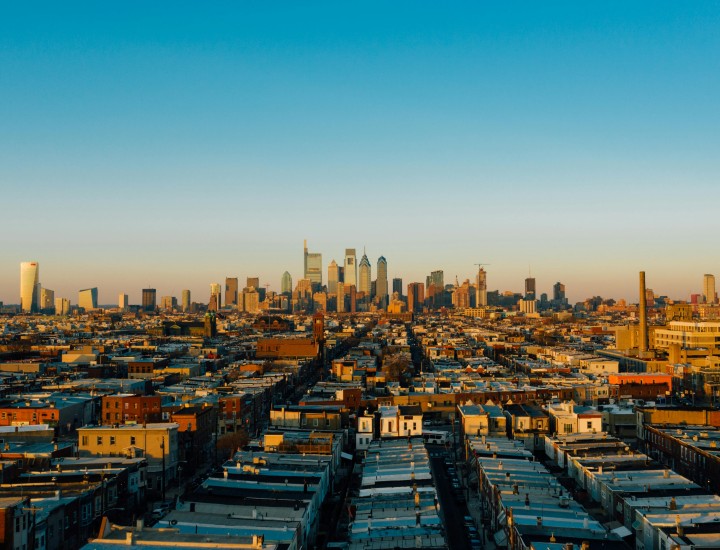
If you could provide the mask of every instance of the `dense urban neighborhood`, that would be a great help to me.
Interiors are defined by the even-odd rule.
[[[177,307],[90,309],[62,316],[9,310],[0,319],[0,534],[5,548],[16,550],[105,550],[132,547],[299,549],[490,548],[563,550],[592,548],[654,550],[717,547],[720,536],[720,407],[720,324],[715,303],[672,303],[644,295],[640,305],[595,302],[573,308],[561,301],[531,310],[502,305],[461,307],[426,300],[416,310],[327,312],[290,295],[295,311],[251,313],[228,307],[210,307],[194,313]],[[393,301],[407,303],[407,298],[396,291]]]

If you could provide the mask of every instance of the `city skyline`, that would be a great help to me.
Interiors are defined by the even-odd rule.
[[[632,274],[645,269],[652,289],[679,299],[702,291],[701,274],[720,272],[711,250],[718,201],[720,73],[712,62],[720,52],[720,13],[715,2],[635,4],[473,4],[364,3],[362,11],[349,4],[319,2],[312,5],[225,5],[207,9],[188,4],[129,6],[110,14],[104,5],[9,5],[0,20],[1,95],[0,176],[2,211],[0,218],[0,301],[17,303],[17,264],[32,258],[43,265],[43,278],[58,297],[74,297],[79,289],[99,286],[101,303],[115,303],[117,293],[129,292],[132,303],[150,282],[164,296],[189,288],[197,300],[206,300],[207,285],[229,276],[257,276],[277,289],[285,269],[298,281],[297,241],[307,237],[311,250],[323,255],[322,279],[331,258],[343,266],[345,247],[368,248],[373,268],[380,254],[388,259],[388,277],[421,282],[431,270],[444,269],[447,280],[475,280],[474,263],[488,262],[488,289],[520,289],[529,263],[541,294],[562,280],[572,301],[595,295],[637,300]]]
[[[96,292],[96,304],[101,305],[117,304],[119,295],[128,295],[130,304],[143,304],[143,290],[150,287],[160,296],[172,296],[180,300],[184,291],[189,290],[197,303],[210,303],[213,290],[221,293],[221,303],[225,304],[225,295],[222,291],[220,283],[203,281],[195,285],[184,285],[180,283],[143,285],[137,288],[120,287],[116,289],[104,288],[102,281],[91,284]],[[613,295],[597,292],[584,295],[577,294],[572,291],[572,281],[560,276],[552,280],[542,280],[538,283],[533,269],[533,277],[527,277],[527,273],[519,274],[506,285],[501,283],[493,284],[493,272],[482,267],[487,291],[514,292],[523,295],[527,294],[528,281],[532,281],[536,288],[535,299],[539,299],[542,294],[547,294],[549,299],[553,297],[555,291],[554,286],[558,283],[571,289],[567,294],[570,303],[581,302],[588,298],[600,296],[606,299],[625,300],[629,303],[637,303],[640,298],[636,289],[634,298],[631,290],[627,295]],[[461,284],[468,279],[471,285],[477,285],[477,272],[466,272],[464,276],[450,274],[441,267],[426,271],[425,275],[413,278],[405,276],[401,273],[388,274],[388,284],[395,278],[403,279],[403,292],[405,292],[409,283],[424,283],[432,272],[443,272],[446,286],[457,280]],[[689,301],[693,293],[703,298],[706,284],[709,277],[714,278],[712,274],[704,273],[698,274],[695,287],[690,289],[684,296],[670,294],[653,282],[662,281],[649,272],[648,288],[653,290],[656,296],[666,296],[672,300]],[[73,289],[73,283],[58,284],[52,277],[55,270],[43,266],[43,274],[50,272],[50,277],[44,276],[34,284],[45,290],[46,279],[55,287],[52,292],[59,298],[67,298],[77,306],[77,295],[85,288]],[[259,279],[262,289],[267,285],[269,290],[280,293],[282,289],[282,280],[286,272],[291,274],[292,290],[302,277],[295,278],[289,270],[280,274],[277,281],[257,275],[257,269],[253,275],[247,274],[247,279]],[[16,293],[20,296],[25,266],[32,264],[34,270],[39,271],[42,261],[27,261],[19,262],[20,269],[19,276],[16,268]],[[20,305],[20,299],[4,298],[0,294],[0,303]],[[223,276],[226,280],[244,277],[237,272]],[[377,261],[382,260],[386,267],[388,262],[383,254],[371,264],[377,266]],[[301,264],[299,272],[305,271],[305,266]],[[370,280],[375,281],[377,277],[376,272]],[[0,281],[5,277],[0,271]],[[323,269],[327,269],[328,265],[323,263]],[[630,281],[633,273],[628,273]],[[324,281],[323,285],[327,286],[328,281]]]

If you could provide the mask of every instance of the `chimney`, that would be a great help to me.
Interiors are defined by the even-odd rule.
[[[647,302],[646,293],[645,272],[641,271],[639,274],[639,289],[640,293],[639,300],[639,315],[640,327],[639,342],[638,346],[640,351],[644,352],[648,350],[648,337],[647,314]]]
[[[131,531],[126,533],[126,541],[125,539],[126,545],[131,546],[134,544],[134,539],[133,534]]]

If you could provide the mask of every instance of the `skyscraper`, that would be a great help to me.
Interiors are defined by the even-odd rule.
[[[407,292],[408,312],[422,311],[425,297],[424,294],[424,284],[419,282],[414,283],[409,283]]]
[[[534,277],[529,277],[525,279],[525,297],[532,299],[534,299],[536,292],[536,282]]]
[[[307,243],[307,240],[304,241],[304,278],[309,280],[317,286],[322,286],[322,254],[318,253],[312,253],[308,252]]]
[[[357,275],[356,254],[355,249],[346,249],[345,253],[344,268],[344,281],[345,285],[349,288],[350,285],[357,285]]]
[[[365,293],[366,298],[370,296],[371,288],[371,283],[372,279],[371,274],[371,265],[368,258],[366,254],[364,253],[359,265],[359,280],[358,291]]]
[[[54,309],[54,302],[55,298],[54,295],[54,291],[46,288],[41,288],[40,303],[40,310],[47,312],[52,312]]]
[[[478,272],[476,279],[476,306],[479,307],[487,306],[487,287],[486,272],[482,266],[480,266]]]
[[[398,293],[399,297],[403,295],[403,283],[402,278],[393,278],[392,283],[392,292],[394,293]]]
[[[20,286],[21,308],[23,312],[36,312],[39,308],[40,293],[39,278],[39,264],[36,262],[22,262],[20,266]]]
[[[233,306],[237,306],[238,302],[238,285],[239,285],[237,276],[234,278],[226,277],[225,288],[225,306],[228,307]]]
[[[566,301],[565,289],[565,285],[560,282],[556,282],[553,286],[553,302],[556,302],[558,304],[564,304]]]
[[[340,279],[340,269],[335,260],[333,259],[328,266],[328,280],[327,289],[329,294],[337,294],[337,285]]]
[[[142,289],[142,310],[148,312],[155,311],[157,303],[156,294],[156,289],[152,288]]]
[[[70,311],[70,301],[65,298],[56,298],[55,303],[55,311],[56,315],[68,315]]]
[[[220,309],[221,305],[221,287],[220,283],[210,283],[210,298],[209,302],[208,309],[215,311]]]
[[[338,282],[336,288],[336,295],[337,293],[336,302],[336,311],[339,313],[345,312],[345,286],[343,282]]]
[[[246,288],[254,288],[257,290],[261,289],[260,288],[260,282],[259,277],[247,277],[246,280]]]
[[[128,295],[123,293],[120,293],[118,297],[118,308],[122,310],[127,310],[129,303]]]
[[[191,291],[187,289],[182,290],[181,298],[182,304],[182,312],[189,312],[191,308]]]
[[[281,294],[292,294],[292,278],[289,272],[285,271],[282,276],[281,285]]]
[[[379,298],[381,307],[385,308],[388,304],[388,286],[387,265],[387,261],[383,255],[377,260],[377,269],[376,292],[377,297]]]
[[[705,274],[703,278],[703,292],[705,303],[714,304],[716,301],[715,278],[713,274]]]
[[[437,270],[432,272],[426,279],[426,290],[428,301],[431,307],[442,307],[446,305],[445,295],[444,274],[443,270]]]
[[[78,306],[86,311],[97,309],[98,305],[98,291],[97,287],[92,287],[94,288],[84,289],[79,291]]]

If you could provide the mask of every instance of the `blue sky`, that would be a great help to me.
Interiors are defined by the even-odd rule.
[[[0,301],[18,302],[20,261],[39,260],[43,284],[75,302],[77,289],[98,285],[101,303],[113,302],[121,290],[137,303],[142,286],[153,285],[161,295],[192,289],[196,300],[205,300],[211,281],[258,275],[277,290],[283,270],[301,277],[303,237],[328,261],[341,258],[346,247],[366,248],[373,262],[382,254],[388,259],[389,275],[420,281],[433,269],[445,269],[446,280],[471,278],[477,261],[490,263],[488,283],[491,288],[519,290],[530,266],[542,293],[561,279],[573,301],[595,294],[637,300],[636,272],[644,268],[655,292],[683,298],[700,290],[703,272],[720,273],[717,251],[719,182],[720,6],[717,2],[550,2],[446,3],[384,2],[72,3],[23,2],[1,8],[0,25]]]

